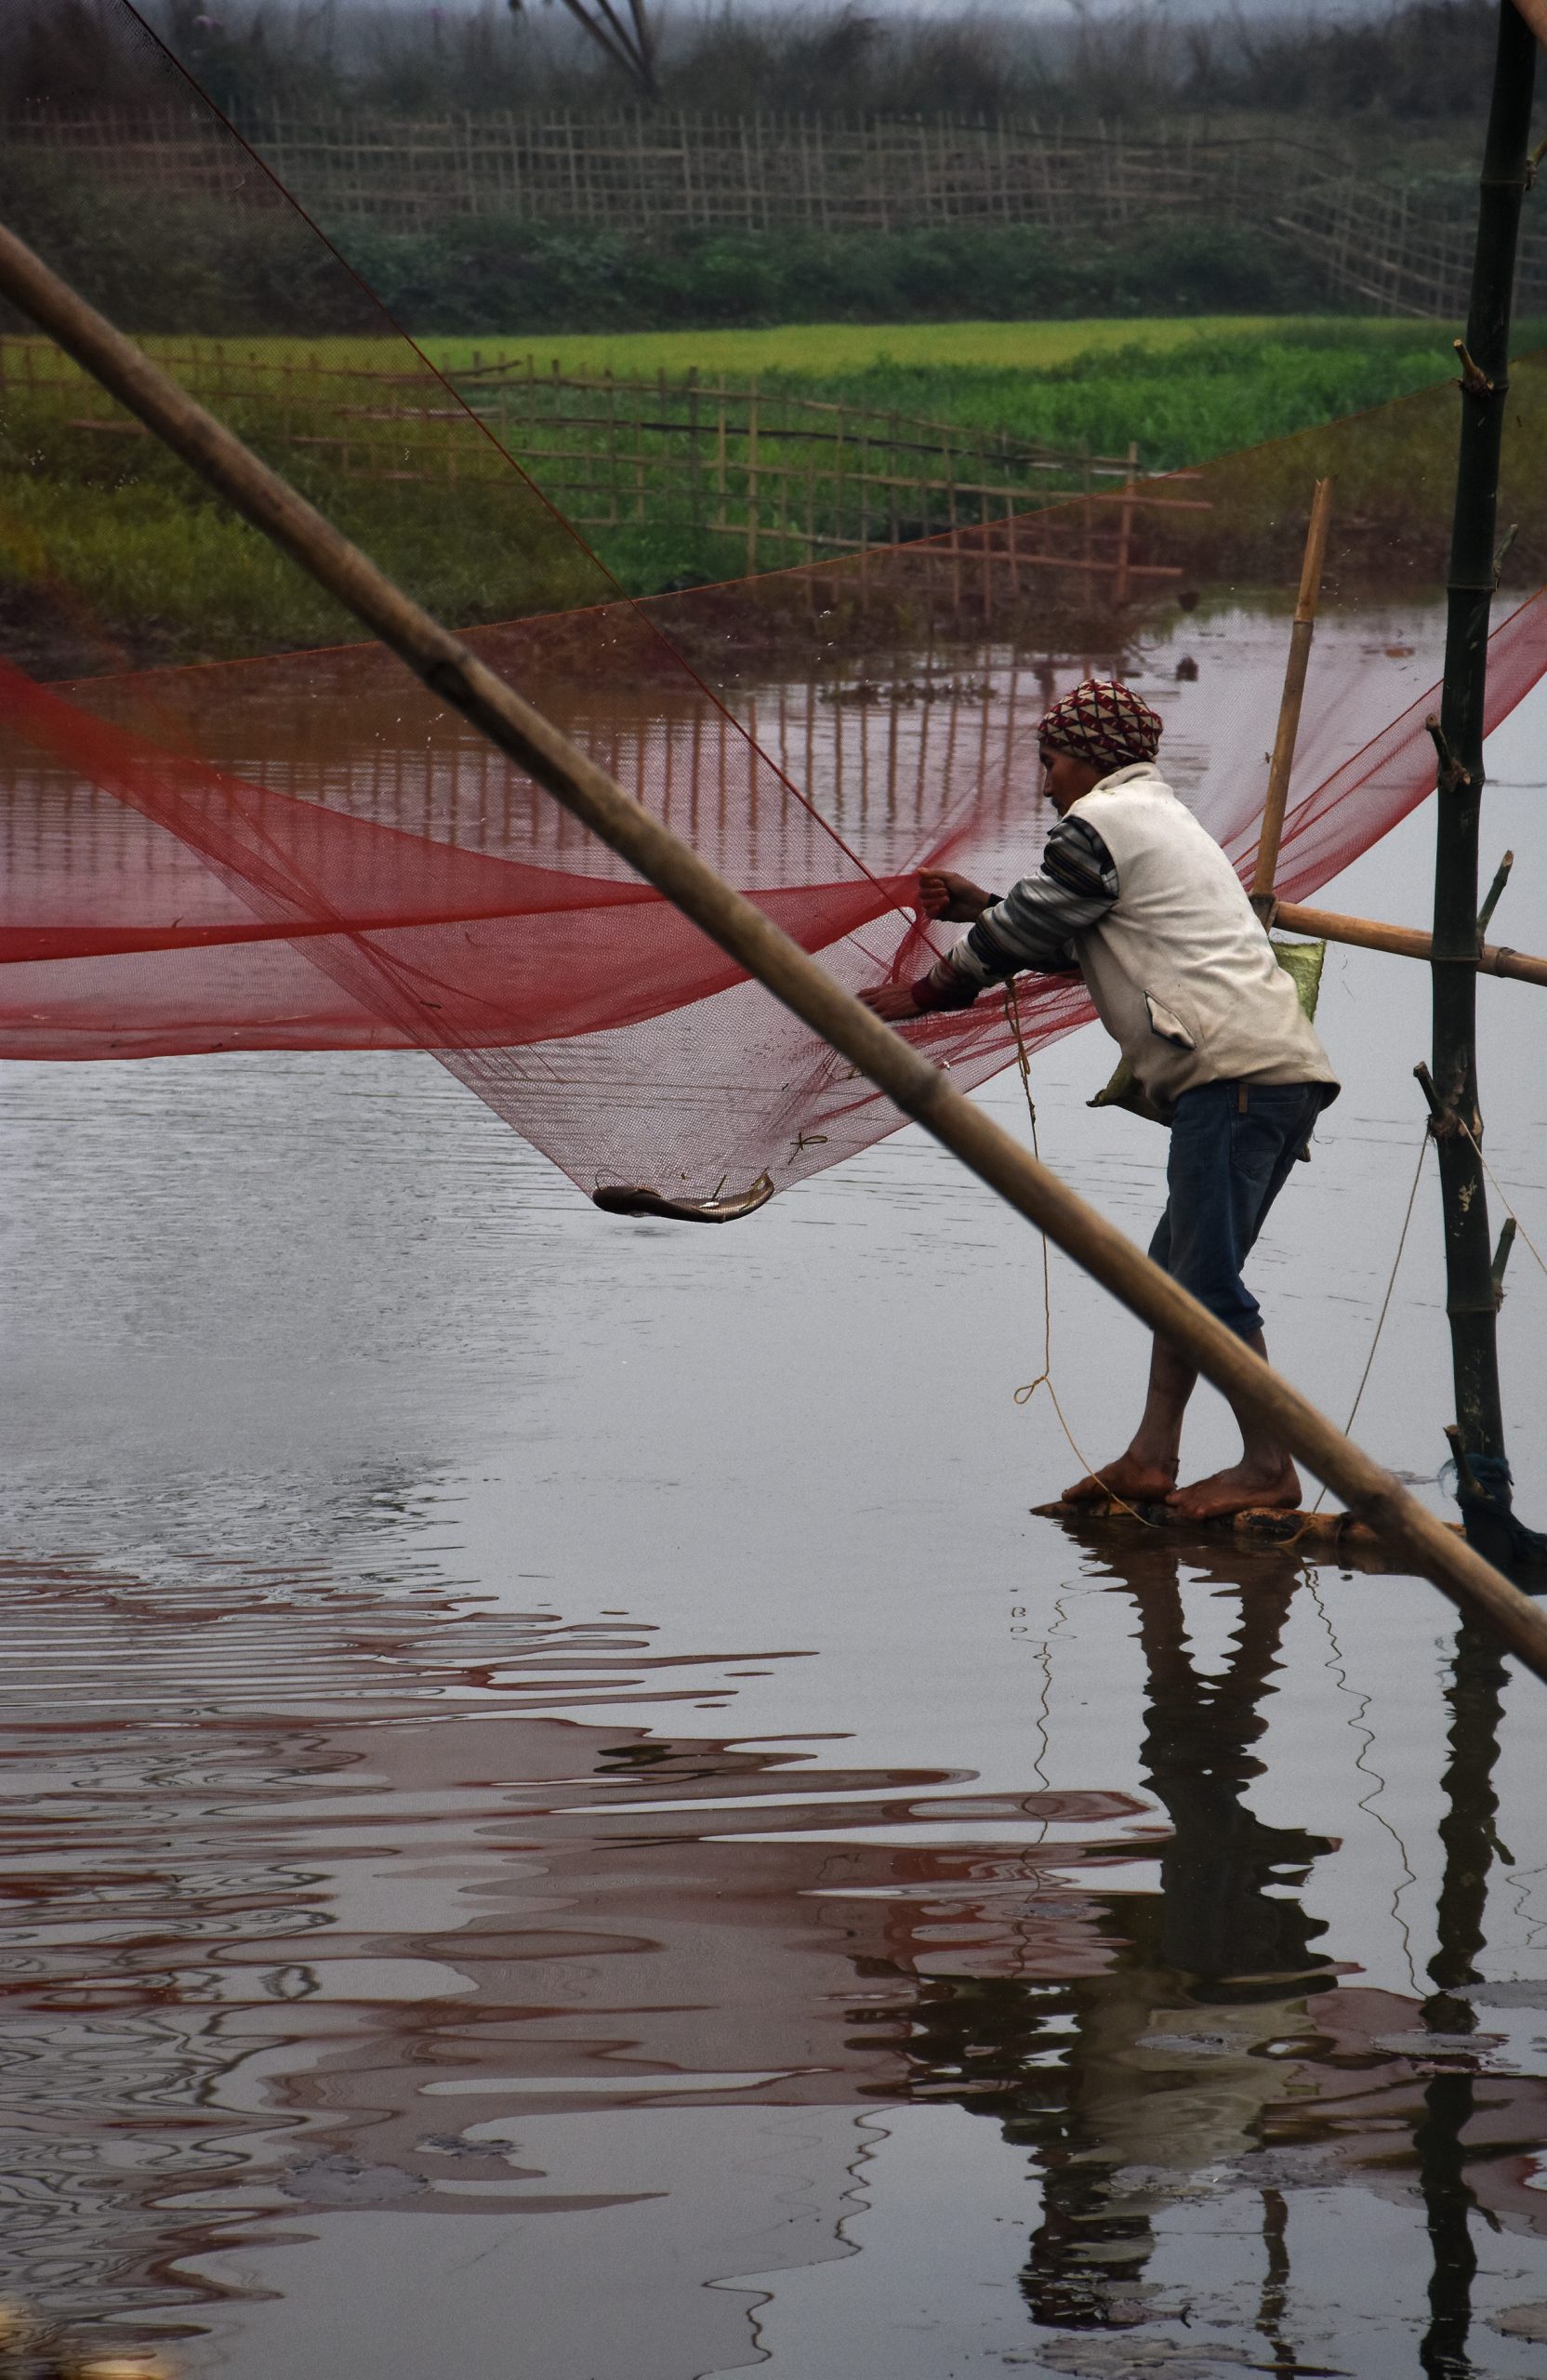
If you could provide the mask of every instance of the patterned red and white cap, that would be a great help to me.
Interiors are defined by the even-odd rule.
[[[1117,681],[1090,679],[1080,684],[1051,707],[1039,724],[1038,741],[1048,748],[1113,769],[1155,759],[1163,730],[1161,718],[1130,689]]]

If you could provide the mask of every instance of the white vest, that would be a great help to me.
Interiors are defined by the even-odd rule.
[[[1119,769],[1072,805],[1067,815],[1087,821],[1105,843],[1117,870],[1118,898],[1100,920],[1074,939],[1074,951],[1098,1012],[1144,1088],[1162,1109],[1170,1107],[1183,1091],[1215,1080],[1338,1084],[1323,1048],[1226,854],[1148,762]]]

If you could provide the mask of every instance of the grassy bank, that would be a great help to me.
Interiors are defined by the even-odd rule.
[[[0,514],[0,613],[12,655],[46,675],[220,657],[337,641],[361,633],[350,616],[152,437],[141,435],[69,382],[33,389],[12,379],[0,393],[0,475],[7,491]],[[218,407],[235,430],[437,615],[463,624],[592,603],[606,591],[602,574],[519,473],[494,462],[494,475],[465,485],[369,480],[337,467],[325,412],[297,405],[287,436],[275,435],[274,408],[236,398]],[[483,445],[469,425],[468,444]]]

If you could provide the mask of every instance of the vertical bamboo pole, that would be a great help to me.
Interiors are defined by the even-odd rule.
[[[889,542],[894,548],[900,541],[898,483],[901,468],[901,425],[899,414],[894,409],[891,416],[891,432],[888,480],[889,518],[890,527]]]
[[[949,447],[945,447],[945,517],[949,522],[949,605],[954,613],[961,610],[961,549],[957,543],[957,457]]]
[[[753,377],[747,398],[747,447],[746,461],[747,499],[747,573],[749,577],[756,571],[759,530],[759,381]]]
[[[861,613],[867,617],[869,583],[868,564],[870,459],[868,416],[863,410],[859,416],[859,452],[857,479],[859,491],[858,576]]]
[[[1271,906],[1289,787],[1293,762],[1325,557],[1334,483],[1329,477],[1316,483],[1273,753],[1252,886],[1252,899],[1262,911]]]
[[[1475,1042],[1479,830],[1488,639],[1494,582],[1494,549],[1501,451],[1507,400],[1511,309],[1521,207],[1529,175],[1527,153],[1536,59],[1536,37],[1511,0],[1501,0],[1494,77],[1484,157],[1466,341],[1461,347],[1461,411],[1452,541],[1448,579],[1448,627],[1440,727],[1433,978],[1433,1073],[1440,1108],[1434,1126],[1438,1149],[1457,1422],[1465,1453],[1502,1461],[1505,1447],[1497,1357],[1497,1307],[1483,1167]],[[1480,1550],[1490,1540],[1496,1559],[1507,1556],[1506,1527],[1487,1522],[1470,1531]]]
[[[694,532],[699,532],[703,523],[703,497],[699,445],[698,376],[697,367],[690,367],[687,376],[687,395],[690,519]]]
[[[722,532],[727,526],[725,509],[726,498],[727,438],[725,376],[722,371],[718,377],[715,460],[716,527]]]
[[[1130,598],[1130,579],[1131,541],[1135,512],[1134,497],[1137,483],[1138,445],[1130,441],[1127,455],[1127,471],[1124,485],[1124,500],[1120,508],[1117,553],[1112,597],[1114,608],[1125,607]]]

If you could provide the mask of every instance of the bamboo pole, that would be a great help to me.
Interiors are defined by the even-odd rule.
[[[699,444],[700,430],[698,406],[698,372],[695,366],[690,368],[687,376],[688,456],[691,523],[695,532],[701,529],[703,522],[703,497]]]
[[[754,574],[757,566],[760,505],[759,381],[754,377],[747,400],[746,466],[747,487],[746,545],[746,570],[748,576]]]
[[[1292,903],[1275,902],[1264,922],[1275,927],[1332,942],[1390,953],[1426,962],[1433,959],[1433,938],[1430,933]],[[1508,947],[1483,944],[1476,962],[1482,971],[1500,977],[1547,986],[1547,959],[1524,954]]]
[[[1487,1620],[1536,1674],[1547,1683],[1547,1615],[1413,1499],[1398,1482],[951,1083],[949,1078],[879,1020],[509,685],[397,587],[310,505],[63,283],[13,234],[0,226],[0,289],[271,540],[403,659],[441,700],[457,710],[805,1023],[1016,1210],[1042,1230],[1339,1495],[1352,1512],[1459,1605]]]
[[[1286,807],[1323,571],[1334,483],[1329,478],[1316,483],[1274,748],[1251,892],[1254,903],[1262,906],[1272,900]]]
[[[1497,1355],[1497,1302],[1493,1289],[1475,1043],[1479,840],[1488,631],[1495,576],[1494,549],[1501,443],[1508,399],[1510,324],[1521,206],[1532,172],[1527,159],[1537,45],[1530,27],[1510,0],[1501,0],[1493,85],[1484,154],[1466,339],[1456,344],[1461,362],[1461,418],[1454,518],[1448,580],[1448,624],[1440,723],[1433,966],[1433,1073],[1446,1130],[1436,1130],[1457,1424],[1465,1452],[1501,1462],[1506,1453]],[[1502,1542],[1507,1525],[1492,1521],[1488,1534]]]
[[[1130,597],[1131,545],[1134,522],[1139,455],[1138,443],[1130,442],[1127,457],[1127,473],[1119,519],[1117,558],[1112,590],[1112,602],[1117,609],[1126,606]]]

